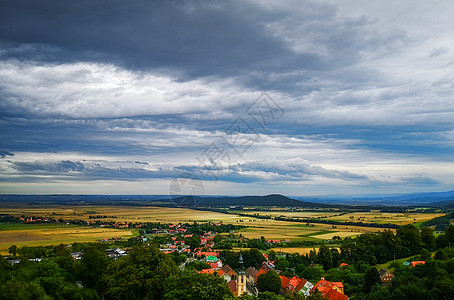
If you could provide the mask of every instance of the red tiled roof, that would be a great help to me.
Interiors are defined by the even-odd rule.
[[[232,280],[228,283],[228,287],[229,286],[231,292],[235,294],[236,290],[237,290],[237,286],[236,281]]]
[[[316,283],[312,289],[312,291],[316,289],[318,289],[323,296],[327,291],[328,291],[333,288],[334,284],[335,285],[338,287],[343,287],[343,286],[344,285],[340,282],[336,282],[336,283],[328,281],[324,279],[321,279],[317,284]],[[341,286],[338,285],[343,285]]]
[[[295,288],[294,290],[296,291],[300,291],[305,285],[307,281],[306,279],[302,278],[298,284]]]
[[[299,277],[294,276],[291,280],[290,278],[289,285],[289,287],[293,290],[297,287],[301,280],[302,279],[297,278]]]
[[[280,274],[281,281],[281,285],[282,289],[287,290],[288,288],[289,283],[290,279],[288,277],[282,276]]]
[[[412,261],[411,264],[411,266],[415,266],[419,264],[424,264],[427,262],[423,261]]]
[[[214,274],[214,270],[212,269],[203,269],[199,272],[201,273],[208,274]]]
[[[268,272],[268,270],[261,269],[257,272],[256,277],[257,279],[260,275]]]
[[[213,252],[203,252],[199,251],[195,254],[198,256],[205,255],[205,257],[211,256],[215,256],[218,257],[219,255],[219,253]]]
[[[331,289],[323,296],[326,298],[330,300],[348,300],[349,298],[349,297],[333,289]]]
[[[281,281],[281,285],[282,289],[287,290],[289,290],[300,291],[304,286],[307,281],[306,279],[301,279],[295,276],[290,279],[290,278],[283,276],[280,275]]]

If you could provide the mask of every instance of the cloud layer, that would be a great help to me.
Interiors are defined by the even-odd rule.
[[[136,1],[127,5],[120,1],[42,1],[38,4],[25,1],[4,2],[0,10],[0,187],[3,192],[53,192],[50,182],[56,183],[58,191],[74,192],[75,183],[91,192],[90,181],[122,182],[121,193],[135,193],[140,182],[158,182],[147,194],[167,193],[166,182],[184,172],[194,173],[208,184],[206,193],[259,194],[273,186],[279,192],[293,195],[343,193],[405,192],[453,189],[454,62],[453,19],[454,6],[451,2],[428,3],[420,1],[358,3],[354,1],[252,1],[185,1]],[[264,90],[271,100],[254,102],[262,97]],[[265,126],[259,122],[268,118]]]

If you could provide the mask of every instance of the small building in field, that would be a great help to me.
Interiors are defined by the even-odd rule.
[[[425,261],[413,261],[410,263],[410,267],[415,267],[417,265],[422,265],[426,263]]]
[[[392,282],[394,278],[394,274],[389,271],[390,270],[384,269],[380,269],[379,271],[380,281],[385,284]]]

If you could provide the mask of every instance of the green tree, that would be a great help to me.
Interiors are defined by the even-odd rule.
[[[276,261],[277,259],[276,252],[274,250],[270,250],[268,255],[268,259],[272,261]]]
[[[436,239],[434,235],[434,231],[432,228],[428,227],[423,227],[421,230],[421,238],[422,244],[424,248],[430,251],[434,251],[436,248]]]
[[[271,270],[267,272],[260,275],[259,276],[257,280],[257,289],[261,292],[271,292],[277,294],[280,292],[281,286],[281,280],[278,274],[273,270]]]
[[[257,298],[261,300],[276,300],[283,299],[274,293],[266,291],[268,292],[259,292],[258,296]]]
[[[0,291],[0,299],[7,300],[27,300],[31,299],[42,300],[53,299],[47,295],[42,287],[35,281],[27,282],[20,281],[16,279],[14,279],[7,282],[1,286]]]
[[[200,299],[200,300],[223,299],[233,296],[226,282],[222,277],[198,273],[193,271],[184,271],[183,273],[170,277],[166,280],[165,287],[165,293],[162,299],[167,299],[171,300],[175,299],[196,300]]]
[[[70,252],[68,248],[64,244],[60,244],[54,248],[55,255],[58,256],[64,256],[69,255]]]
[[[199,236],[195,235],[194,235],[191,237],[186,239],[185,244],[190,246],[191,251],[193,251],[200,246],[201,240]]]
[[[65,279],[62,270],[54,261],[50,260],[44,260],[38,263],[37,263],[32,266],[33,270],[32,276],[44,289],[47,294],[56,297],[58,296],[63,286]]]
[[[164,254],[154,245],[147,245],[145,246],[136,246],[130,251],[129,255],[115,261],[109,265],[107,274],[104,278],[106,283],[106,297],[114,299],[159,299],[165,292],[164,284],[166,279],[177,274],[177,268],[172,259]]]
[[[356,253],[356,245],[354,241],[350,238],[345,238],[342,242],[340,248],[341,253],[340,254],[341,259],[350,263],[354,261],[354,257]]]
[[[280,258],[277,263],[276,265],[276,269],[279,270],[286,271],[290,266],[290,265],[289,261],[285,258]]]
[[[243,256],[244,262],[244,268],[248,268],[248,267],[252,266],[257,269],[261,268],[262,262],[266,260],[260,251],[261,250],[255,249],[257,248],[252,248],[247,251],[241,252]]]
[[[372,267],[367,270],[367,271],[364,278],[364,282],[363,289],[365,293],[370,293],[371,290],[373,286],[380,282],[380,278],[378,270],[374,267]]]
[[[303,264],[301,264],[297,266],[297,270],[300,277],[304,278],[312,282],[320,280],[322,271],[321,268],[322,267],[307,267]]]
[[[200,271],[203,269],[208,269],[211,267],[208,263],[200,261],[192,261],[187,264],[186,264],[185,268],[189,270],[195,270]]]
[[[15,245],[13,245],[8,248],[9,253],[13,255],[14,256],[16,256],[17,252],[17,246]]]
[[[102,279],[107,270],[110,260],[101,244],[92,244],[84,249],[80,263],[77,269],[77,275],[80,280],[89,288],[94,288],[100,292],[103,288],[103,284]]]
[[[454,245],[454,226],[452,225],[451,225],[446,229],[445,234],[447,241],[447,242],[451,244],[451,246]]]
[[[333,266],[333,262],[332,253],[328,246],[327,246],[323,244],[323,245],[320,246],[319,251],[317,257],[318,261],[323,267],[325,271],[329,270]]]
[[[402,245],[404,252],[400,255],[405,256],[413,255],[418,253],[422,247],[421,235],[418,228],[411,224],[397,228],[396,232],[396,236],[402,240]]]

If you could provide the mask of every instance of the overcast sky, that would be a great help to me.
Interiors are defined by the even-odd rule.
[[[254,195],[277,193],[296,196],[342,194],[383,194],[454,190],[454,1],[152,1],[16,1],[0,0],[0,193],[168,194],[173,179],[179,176],[201,179],[205,194]]]

